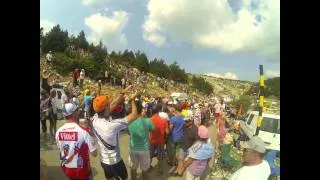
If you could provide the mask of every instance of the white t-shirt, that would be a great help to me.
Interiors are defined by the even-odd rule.
[[[49,52],[46,56],[46,59],[50,62],[52,60],[52,56]]]
[[[89,153],[88,151],[92,152],[96,150],[97,148],[95,142],[91,136],[89,134],[86,129],[85,129],[81,127],[76,123],[72,122],[67,122],[69,123],[66,123],[58,129],[55,136],[58,148],[60,152],[60,156],[62,161],[69,159],[70,162],[66,164],[65,165],[66,168],[82,168],[83,164],[87,163],[88,159],[87,158]]]
[[[107,120],[104,118],[99,118],[97,114],[95,114],[93,118],[93,126],[96,131],[104,141],[111,145],[116,146],[116,148],[112,150],[107,149],[97,136],[96,138],[99,146],[100,152],[100,159],[104,164],[111,165],[118,163],[121,159],[120,153],[119,138],[119,132],[123,129],[127,128],[128,124],[128,122],[126,118],[121,119]]]
[[[108,73],[109,72],[105,71],[105,77],[108,77]]]
[[[125,84],[125,79],[124,78],[121,80],[123,85]]]
[[[219,103],[217,103],[214,105],[215,113],[220,113],[221,111],[221,104]]]
[[[80,74],[80,79],[84,79],[85,77],[85,72],[81,71]]]
[[[271,173],[270,167],[267,161],[263,160],[260,164],[252,166],[244,166],[234,173],[229,180],[268,180],[269,176]]]

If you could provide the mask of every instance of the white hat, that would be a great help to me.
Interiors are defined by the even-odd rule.
[[[73,103],[66,103],[63,107],[63,114],[64,116],[68,116],[74,113],[77,109],[78,108],[77,105],[76,105]]]
[[[200,108],[199,107],[199,103],[198,105],[197,103],[192,106],[196,109]]]
[[[76,97],[74,97],[73,96],[72,101],[77,107],[79,104],[79,102]]]
[[[240,144],[243,148],[250,149],[251,149],[260,153],[265,153],[266,150],[265,145],[263,141],[260,137],[256,136],[254,136],[248,141],[241,141]]]

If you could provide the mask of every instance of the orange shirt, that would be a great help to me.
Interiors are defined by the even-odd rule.
[[[154,130],[150,132],[150,142],[151,144],[162,145],[165,143],[164,138],[165,134],[165,130],[168,128],[168,124],[167,121],[162,118],[157,114],[151,117],[151,119],[155,127],[155,129]]]

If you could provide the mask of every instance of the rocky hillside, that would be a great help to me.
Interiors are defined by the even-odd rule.
[[[191,85],[183,84],[157,77],[153,74],[147,73],[147,80],[144,87],[140,86],[136,88],[138,91],[145,94],[150,95],[153,97],[164,97],[169,95],[174,92],[188,92],[188,94],[193,95],[202,100],[208,99],[209,97],[204,95],[201,93],[197,92],[190,88]],[[210,97],[232,97],[234,100],[245,94],[256,85],[255,83],[246,81],[231,80],[219,78],[204,75],[200,75],[213,86],[213,92]],[[54,78],[59,77],[58,83],[69,89],[72,89],[72,72],[65,76],[59,74],[50,66],[46,63],[44,58],[41,58],[41,64],[40,62],[41,72],[44,68],[49,69],[49,73],[53,74],[51,78],[48,79],[51,84]],[[103,85],[101,91],[102,94],[113,94],[121,90],[120,86]],[[97,89],[97,82],[87,77],[86,78],[84,86],[92,91]],[[160,84],[161,81],[167,81],[167,87],[163,88]],[[192,74],[189,74],[189,80],[192,76]]]
[[[238,98],[249,90],[254,86],[254,83],[253,82],[234,80],[225,79],[221,78],[218,78],[210,76],[202,75],[202,77],[212,85],[214,90],[213,94],[219,96],[231,96],[235,98],[236,99]]]
[[[157,96],[164,97],[168,96],[173,92],[179,92],[183,90],[183,85],[179,83],[170,82],[168,81],[169,86],[168,84],[167,90],[164,89],[160,87],[159,83],[159,79],[153,75],[148,73],[146,76],[148,77],[148,81],[147,84],[146,82],[144,87],[140,86],[137,86],[136,89],[139,92],[149,95],[153,97],[159,97]],[[57,73],[55,69],[54,69],[49,65],[46,62],[44,57],[43,56],[40,60],[40,65],[41,73],[43,69],[48,69],[48,70],[51,75],[49,79],[49,84],[51,84],[55,78],[59,77],[58,83],[62,85],[68,89],[72,89],[72,72],[65,76],[63,76]],[[119,86],[103,85],[101,90],[101,94],[113,94],[120,91],[121,87]],[[97,81],[91,79],[87,77],[86,78],[84,83],[84,87],[89,89],[92,91],[97,90],[98,84],[97,86]]]

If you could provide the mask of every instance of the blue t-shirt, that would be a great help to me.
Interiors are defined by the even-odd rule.
[[[91,103],[92,97],[90,96],[84,96],[84,106],[85,112],[88,112],[90,103]]]
[[[182,142],[184,133],[184,117],[182,116],[173,116],[170,120],[170,124],[174,125],[173,126],[172,133],[172,138],[174,142]]]

